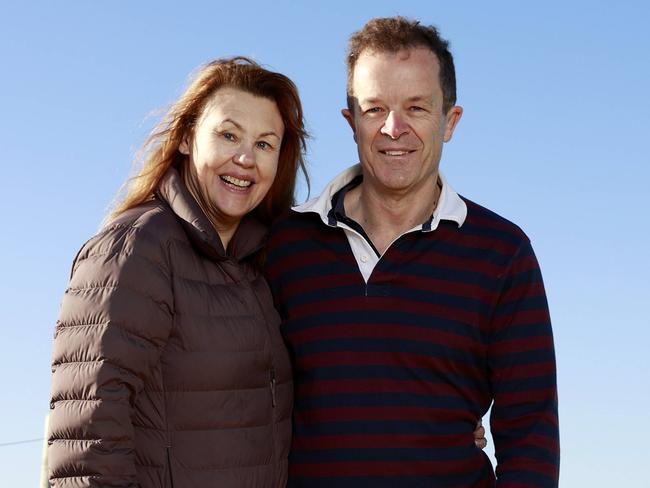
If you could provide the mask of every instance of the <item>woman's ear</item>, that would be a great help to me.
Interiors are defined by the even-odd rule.
[[[190,138],[188,134],[185,134],[183,137],[179,146],[179,151],[181,154],[188,155],[190,154]]]

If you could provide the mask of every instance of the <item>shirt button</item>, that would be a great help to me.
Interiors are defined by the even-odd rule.
[[[368,261],[368,256],[364,255],[361,256],[361,260],[364,264],[365,263]]]

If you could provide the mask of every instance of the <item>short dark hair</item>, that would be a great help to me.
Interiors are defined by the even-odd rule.
[[[449,49],[449,42],[440,37],[438,30],[433,26],[421,25],[419,21],[412,20],[399,16],[385,18],[376,18],[367,22],[362,29],[354,33],[349,40],[347,58],[347,101],[349,110],[353,110],[353,83],[354,69],[361,54],[365,51],[395,53],[403,49],[418,47],[424,47],[430,49],[437,57],[440,67],[439,76],[443,97],[443,112],[446,113],[456,102],[456,81],[453,57]]]

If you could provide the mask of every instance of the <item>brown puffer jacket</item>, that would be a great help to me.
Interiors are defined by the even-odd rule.
[[[174,170],[170,170],[161,184],[156,199],[126,212],[83,246],[75,260],[70,284],[65,294],[55,332],[48,458],[51,482],[54,487],[285,487],[291,424],[292,384],[289,358],[279,332],[279,322],[266,281],[249,261],[262,246],[266,230],[250,217],[242,220],[226,254],[216,233]]]

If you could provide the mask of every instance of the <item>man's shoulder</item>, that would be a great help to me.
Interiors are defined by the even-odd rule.
[[[322,220],[319,214],[315,212],[299,212],[292,209],[289,209],[278,217],[273,223],[270,230],[270,234],[271,238],[276,235],[282,233],[301,231],[305,231],[309,229],[316,231],[322,230],[325,231],[328,227]]]
[[[467,231],[473,234],[479,234],[483,235],[487,238],[491,237],[496,239],[508,241],[514,243],[528,242],[529,238],[525,233],[520,226],[497,213],[461,195],[458,196],[465,202],[467,209],[467,218],[462,227]]]
[[[282,256],[290,256],[307,255],[314,252],[324,244],[341,245],[347,242],[344,235],[338,228],[329,226],[323,222],[319,214],[312,212],[297,212],[293,210],[289,210],[273,222],[270,230],[266,248],[269,261],[273,262]]]

